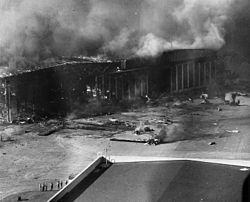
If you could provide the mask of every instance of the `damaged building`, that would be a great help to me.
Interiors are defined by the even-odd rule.
[[[25,72],[1,78],[2,86],[1,90],[2,116],[7,117],[9,121],[18,114],[25,112],[43,115],[60,114],[64,115],[73,110],[74,105],[82,106],[94,99],[107,100],[113,101],[117,103],[121,100],[131,100],[148,95],[150,97],[156,97],[162,93],[177,93],[196,88],[201,88],[206,86],[216,78],[216,69],[217,59],[215,51],[202,49],[195,49],[191,50],[174,50],[166,52],[156,58],[137,58],[125,60],[107,61],[69,61],[64,63],[33,71]]]

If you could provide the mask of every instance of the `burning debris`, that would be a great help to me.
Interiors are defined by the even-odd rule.
[[[145,132],[144,127],[144,123],[141,121],[140,120],[139,126],[137,126],[135,130],[134,129],[134,133],[137,135],[139,135],[144,132]]]
[[[212,141],[213,142],[209,142],[208,145],[212,145],[210,146],[216,145],[216,142]]]
[[[45,127],[47,128],[43,130],[38,133],[39,136],[47,136],[52,134],[62,129],[64,127],[62,126],[53,126],[51,127]]]
[[[226,132],[231,133],[239,133],[241,132],[237,129],[233,129],[235,130],[225,130]]]
[[[64,128],[73,129],[95,130],[111,131],[122,130],[132,130],[136,127],[131,123],[123,121],[118,121],[117,119],[111,118],[105,121],[100,121],[92,119],[94,118],[90,118],[88,119],[83,119],[69,120],[65,122],[64,127]]]
[[[246,93],[234,92],[229,92],[225,94],[225,104],[234,105],[240,105],[240,101],[241,100],[237,99],[237,96],[247,96],[247,95]]]
[[[167,136],[166,128],[167,127],[163,126],[160,131],[158,135],[155,135],[147,141],[147,144],[152,145],[152,144],[157,145],[161,143],[164,143],[164,139],[165,140]]]
[[[202,100],[201,104],[208,104],[209,103],[208,98],[208,94],[204,93],[203,92],[200,96],[200,97]]]
[[[174,107],[181,107],[185,105],[186,103],[182,101],[177,99],[172,105]]]
[[[200,96],[201,99],[206,100],[208,99],[208,94],[204,93],[203,92]]]
[[[156,145],[160,144],[160,140],[157,138],[150,138],[150,140],[149,138],[145,144],[146,145]]]
[[[148,120],[144,121],[146,122],[140,121],[139,125],[135,128],[134,133],[137,135],[141,135],[146,133],[150,133],[154,131],[155,131],[152,127],[152,126]]]

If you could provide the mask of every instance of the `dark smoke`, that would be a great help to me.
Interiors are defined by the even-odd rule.
[[[249,14],[250,6],[250,0],[234,0],[228,12],[228,19],[224,25],[225,29],[225,36],[224,38],[226,43],[219,52],[219,54],[223,59],[226,69],[227,69],[239,75],[239,79],[249,81],[250,75],[250,36],[249,38],[250,30],[250,12]]]
[[[116,57],[153,56],[158,54],[166,50],[180,48],[210,48],[217,49],[225,45],[224,36],[226,32],[224,25],[228,22],[230,15],[238,15],[233,12],[231,14],[232,4],[237,0],[212,0],[208,1],[194,0],[92,0],[17,0],[1,0],[0,9],[1,14],[0,21],[0,65],[7,66],[12,69],[19,68],[29,68],[43,63],[50,62],[61,56],[73,56],[77,55],[90,56],[98,56],[102,55]],[[237,20],[236,16],[231,17]]]
[[[225,28],[227,31],[225,37],[226,42],[227,42],[226,46],[227,50],[233,50],[245,57],[248,58],[248,57],[250,53],[250,36],[249,38],[250,30],[250,12],[249,14],[250,6],[250,1],[246,0],[237,0],[232,6],[229,12],[230,13],[230,17],[226,24],[225,23]]]

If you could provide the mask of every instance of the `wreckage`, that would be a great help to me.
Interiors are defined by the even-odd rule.
[[[238,105],[240,104],[240,100],[236,98],[238,97],[236,96],[247,96],[247,95],[246,93],[236,92],[229,92],[225,94],[225,104],[234,105]]]
[[[174,93],[183,92],[188,89],[203,88],[216,78],[216,74],[217,56],[215,51],[203,49],[197,49],[195,50],[174,50],[166,52],[156,58],[136,58],[125,60],[97,60],[73,59],[45,68],[41,68],[31,71],[21,72],[7,76],[3,76],[1,79],[0,97],[2,105],[2,118],[10,122],[23,113],[45,116],[59,115],[64,116],[75,110],[84,112],[87,116],[100,113],[103,108],[103,103],[122,103],[122,99],[130,102],[144,96],[149,103],[151,98],[156,97],[162,93]],[[90,112],[95,109],[95,113]]]

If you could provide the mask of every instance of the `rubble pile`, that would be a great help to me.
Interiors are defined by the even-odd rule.
[[[27,128],[22,132],[25,133],[34,132],[39,136],[47,136],[64,129],[79,130],[108,131],[113,132],[117,131],[121,132],[126,131],[131,135],[124,137],[113,137],[109,140],[114,141],[141,142],[150,145],[157,145],[166,142],[171,142],[185,139],[182,134],[178,136],[179,133],[183,133],[183,125],[180,121],[173,119],[177,116],[182,116],[189,113],[191,116],[198,115],[202,116],[202,111],[195,113],[196,110],[205,110],[205,108],[199,107],[199,103],[205,106],[211,106],[211,108],[219,112],[223,111],[223,100],[218,98],[217,104],[210,103],[210,99],[215,99],[212,97],[210,98],[208,93],[203,91],[200,95],[188,95],[169,96],[165,95],[155,100],[151,98],[147,97],[147,100],[152,103],[157,102],[167,113],[163,116],[151,116],[149,112],[147,116],[140,120],[136,118],[137,112],[132,110],[128,112],[121,113],[120,116],[107,115],[103,116],[98,116],[90,118],[80,118],[72,117],[64,118],[60,117],[53,119],[40,118],[36,117],[32,114],[23,114],[12,121],[12,124],[21,125],[32,124],[37,127]],[[224,104],[236,105],[240,105],[239,97],[243,96],[247,96],[247,94],[236,91],[234,92],[229,92],[225,93]],[[155,108],[152,105],[142,106],[146,109]],[[235,133],[231,131],[225,131],[228,133]],[[122,116],[132,117],[128,119]],[[174,115],[171,114],[174,109]]]
[[[123,130],[134,130],[135,126],[129,122],[123,121],[116,119],[111,118],[105,121],[99,121],[92,118],[88,118],[90,119],[83,119],[71,120],[67,120],[65,123],[64,128],[72,129],[76,129],[95,130],[104,130],[108,131]]]

